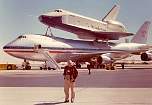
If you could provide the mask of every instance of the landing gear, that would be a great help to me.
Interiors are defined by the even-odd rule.
[[[7,70],[12,70],[13,66],[12,68],[12,65],[8,64],[10,65],[7,65]]]
[[[96,66],[98,67],[96,68],[100,69],[104,69],[106,67],[105,64],[101,64]]]
[[[106,70],[115,70],[116,68],[115,64],[107,64],[106,66]]]
[[[103,59],[102,58],[100,55],[97,59],[97,63],[96,61],[97,65],[97,68],[100,69],[104,68],[104,64],[102,64]]]
[[[91,73],[91,65],[89,64],[87,64],[88,74],[89,76]]]
[[[55,70],[55,68],[49,67],[48,63],[47,62],[46,60],[45,62],[40,68],[40,70],[44,70],[42,69],[47,70]]]
[[[122,69],[124,69],[124,63],[121,63]]]
[[[81,68],[81,65],[77,60],[76,64],[76,68],[79,69]]]
[[[24,61],[22,64],[23,71],[24,70],[31,70],[31,67],[29,62],[28,61],[27,62],[25,58]]]

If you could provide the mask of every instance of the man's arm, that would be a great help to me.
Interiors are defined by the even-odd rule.
[[[76,79],[78,75],[78,72],[75,66],[74,69],[74,79]]]
[[[63,75],[65,76],[66,74],[67,66],[64,67],[64,71]]]

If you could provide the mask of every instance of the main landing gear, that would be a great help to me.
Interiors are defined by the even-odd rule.
[[[106,70],[115,70],[116,69],[116,65],[112,63],[110,64],[106,64]]]
[[[76,68],[79,69],[81,68],[81,65],[77,60],[76,64]]]
[[[122,69],[124,69],[124,63],[121,63]]]
[[[40,67],[40,70],[54,70],[56,69],[50,66],[48,61],[45,61],[44,64],[43,63]]]
[[[24,58],[24,63],[23,61],[22,66],[23,70],[31,70],[31,67],[29,62],[25,59]]]

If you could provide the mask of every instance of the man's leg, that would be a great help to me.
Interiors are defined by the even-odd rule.
[[[73,103],[74,102],[75,94],[74,88],[75,86],[75,82],[71,82],[71,102]]]
[[[64,87],[65,97],[65,101],[67,101],[68,103],[69,99],[69,94],[70,82],[69,80],[65,79],[64,82]]]

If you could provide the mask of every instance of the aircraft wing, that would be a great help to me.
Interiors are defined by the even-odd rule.
[[[124,55],[131,54],[140,55],[142,51],[143,52],[150,51],[152,49],[152,45],[147,45],[139,47],[137,50],[128,51],[130,50],[121,50],[113,49],[109,49],[102,51],[95,51],[83,53],[80,54],[89,55],[95,55],[93,56],[98,55],[99,55],[107,53],[112,53],[118,55]]]
[[[152,48],[152,45],[146,45],[139,48],[143,50],[148,50]]]
[[[89,51],[83,52],[85,51],[81,52],[76,52],[71,54],[75,54],[88,55],[99,55],[107,53],[123,53],[124,52],[131,53],[131,52],[123,50],[112,50],[108,49],[106,50],[107,49],[100,51]]]
[[[99,39],[103,37],[103,38],[107,39],[118,40],[119,38],[126,37],[133,35],[133,33],[129,33],[119,32],[95,32],[97,31],[93,32],[100,35],[96,35],[95,37],[99,38]]]
[[[97,39],[102,40],[118,40],[119,38],[126,37],[134,35],[133,33],[123,32],[108,32],[102,31],[92,30],[86,29],[82,27],[80,28],[81,27],[77,28],[79,27],[73,27],[73,29],[69,30],[71,32],[77,35],[77,37],[81,39],[84,39],[89,40],[87,39],[93,40]]]

